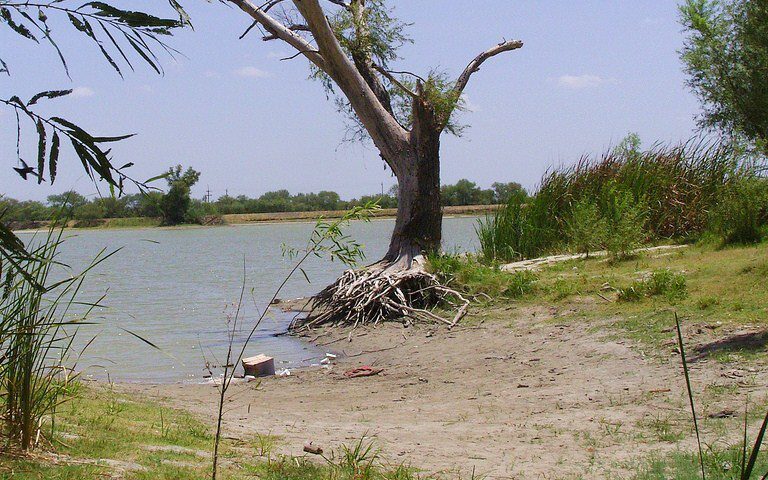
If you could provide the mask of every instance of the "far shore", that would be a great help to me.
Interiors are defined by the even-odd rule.
[[[205,217],[203,224],[185,224],[173,226],[164,226],[159,218],[140,217],[120,218],[111,218],[91,220],[69,220],[66,226],[73,229],[82,230],[158,228],[171,229],[202,228],[200,227],[282,223],[295,223],[314,222],[321,218],[341,218],[348,210],[333,210],[329,211],[286,212],[239,214],[228,214],[217,216]],[[449,206],[443,207],[443,215],[448,218],[466,216],[476,216],[492,213],[499,209],[501,205],[470,205],[466,206]],[[11,222],[12,230],[17,233],[32,233],[46,228],[51,223],[48,221]],[[396,218],[397,209],[382,209],[376,213],[375,219],[387,219]]]

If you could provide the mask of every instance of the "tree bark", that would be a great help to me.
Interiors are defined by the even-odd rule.
[[[441,245],[442,215],[440,192],[440,134],[442,129],[431,105],[423,97],[422,85],[418,85],[419,95],[413,102],[413,127],[410,137],[411,148],[407,156],[398,162],[404,165],[403,172],[395,172],[398,180],[398,208],[396,222],[385,261],[408,268],[416,255],[438,251]]]

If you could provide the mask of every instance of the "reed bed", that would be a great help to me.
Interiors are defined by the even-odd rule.
[[[743,203],[744,195],[737,193],[746,181],[753,182],[757,191],[768,192],[760,161],[746,157],[730,146],[696,140],[673,146],[656,145],[648,150],[614,149],[596,157],[583,156],[573,165],[550,170],[543,177],[539,187],[533,196],[515,195],[506,206],[480,222],[477,228],[483,258],[488,261],[508,261],[534,257],[559,251],[605,248],[620,253],[631,250],[633,244],[664,240],[690,240],[716,228],[715,214],[720,211],[720,218],[732,216],[730,211],[738,208],[727,205],[728,211],[722,212],[723,202],[730,197]],[[768,218],[768,205],[752,202],[757,205],[750,214],[756,229],[762,228]]]

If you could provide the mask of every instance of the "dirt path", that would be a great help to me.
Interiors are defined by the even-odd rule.
[[[325,347],[341,355],[331,370],[316,369],[296,372],[289,377],[265,379],[257,389],[253,384],[233,386],[226,419],[227,435],[271,434],[279,437],[277,453],[300,455],[304,442],[311,440],[329,451],[367,436],[375,440],[386,462],[411,464],[430,472],[460,472],[466,476],[473,470],[489,479],[527,478],[603,478],[610,473],[625,476],[634,469],[633,462],[650,453],[692,447],[691,431],[686,410],[679,356],[673,354],[671,345],[663,357],[648,358],[628,341],[616,340],[615,329],[606,333],[571,318],[560,323],[555,309],[540,308],[506,313],[508,319],[450,331],[444,328],[388,325],[372,330],[356,329],[349,343],[343,331],[330,331],[316,341],[321,344],[345,338]],[[740,395],[749,391],[752,398],[765,395],[765,366],[733,373],[733,367],[710,361],[695,362],[692,374],[696,385],[718,385],[736,390],[726,406],[717,402],[703,405],[703,414],[729,406],[738,411],[743,404]],[[163,386],[124,386],[128,391],[155,396],[173,406],[188,409],[213,421],[217,390],[211,385],[167,385]],[[341,374],[346,370],[363,364],[385,369],[377,376],[349,379]],[[671,441],[665,436],[667,424],[684,435]]]

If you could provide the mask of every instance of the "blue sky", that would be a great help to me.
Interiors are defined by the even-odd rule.
[[[461,121],[471,126],[462,138],[443,136],[441,176],[444,184],[466,177],[485,187],[496,181],[516,181],[531,189],[548,167],[575,162],[580,155],[603,151],[633,130],[647,143],[681,141],[693,135],[698,104],[685,87],[678,53],[683,41],[675,0],[532,1],[480,0],[471,3],[455,0],[389,1],[400,18],[413,24],[409,31],[415,42],[403,48],[393,69],[423,72],[439,67],[455,77],[473,56],[504,38],[524,40],[525,48],[490,59],[474,77],[466,91],[471,111],[462,115]],[[308,68],[305,60],[280,61],[291,49],[276,42],[261,42],[258,32],[238,41],[249,20],[240,10],[201,0],[184,0],[196,29],[180,33],[169,41],[187,58],[164,58],[165,76],[159,76],[143,66],[121,80],[100,57],[95,47],[63,27],[58,36],[70,63],[72,80],[68,80],[51,49],[32,44],[0,28],[0,46],[13,75],[0,78],[0,94],[18,93],[27,98],[39,91],[74,87],[76,95],[50,103],[49,110],[72,118],[85,127],[101,134],[137,133],[136,137],[119,144],[114,151],[117,165],[133,161],[132,175],[146,179],[179,162],[203,172],[193,194],[200,197],[208,186],[215,198],[225,193],[254,196],[283,187],[294,193],[334,189],[345,198],[375,192],[395,184],[371,145],[343,144],[344,121],[317,83],[307,80]],[[9,110],[0,110],[0,191],[13,197],[43,199],[48,195],[73,188],[87,194],[95,192],[71,153],[62,159],[62,171],[53,187],[23,182],[15,173],[15,120]],[[147,1],[114,1],[125,8],[146,8]]]

